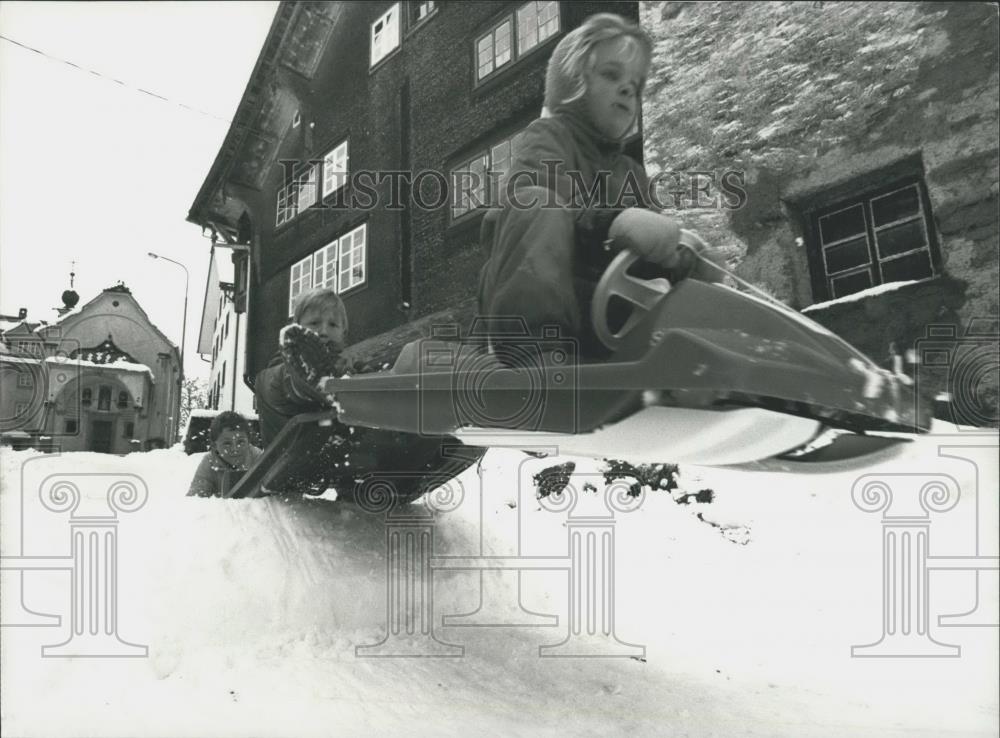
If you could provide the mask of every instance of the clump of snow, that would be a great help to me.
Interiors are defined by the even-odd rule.
[[[862,512],[851,501],[851,487],[860,474],[950,474],[964,492],[956,508],[933,519],[935,555],[970,555],[977,505],[995,522],[995,495],[975,499],[976,466],[938,454],[938,445],[995,446],[998,439],[938,423],[939,436],[922,437],[877,468],[818,476],[682,467],[682,486],[716,490],[711,502],[678,505],[669,492],[646,490],[637,510],[614,514],[614,631],[620,641],[645,647],[632,658],[539,658],[539,647],[566,641],[571,607],[566,569],[511,571],[437,570],[431,582],[434,638],[455,647],[447,658],[365,658],[355,649],[381,642],[389,632],[385,517],[325,498],[227,500],[184,497],[200,456],[167,449],[119,457],[82,452],[49,457],[33,451],[0,453],[3,555],[64,556],[69,553],[68,515],[39,510],[36,490],[50,474],[75,474],[87,498],[100,502],[105,475],[137,475],[149,489],[148,503],[135,512],[118,514],[118,633],[123,640],[149,646],[148,659],[42,659],[39,648],[69,638],[70,573],[34,570],[23,574],[23,602],[34,611],[61,615],[59,627],[2,628],[4,732],[21,736],[175,736],[468,735],[471,726],[482,735],[708,735],[829,736],[989,735],[997,726],[997,629],[937,627],[938,615],[968,610],[975,601],[974,581],[964,572],[935,573],[928,622],[937,641],[963,645],[959,659],[851,659],[851,646],[879,640],[882,623],[882,527],[879,515]],[[536,561],[567,561],[572,531],[592,531],[595,518],[607,517],[601,463],[577,458],[570,479],[578,508],[552,512],[552,500],[538,500],[531,477],[559,460],[495,448],[451,485],[451,504],[432,516],[434,557],[529,557]],[[996,491],[996,454],[980,457],[980,489]],[[519,627],[460,627],[442,618],[465,614],[465,622],[523,622]],[[979,545],[984,555],[997,555],[996,527],[984,525]],[[3,597],[5,623],[17,601]],[[418,631],[402,640],[424,643]]]

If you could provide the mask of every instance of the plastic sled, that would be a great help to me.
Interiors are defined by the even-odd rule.
[[[328,380],[324,390],[335,397],[340,420],[349,425],[456,439],[472,445],[534,449],[552,447],[562,454],[621,459],[637,463],[675,462],[772,468],[760,463],[806,447],[829,428],[846,430],[858,437],[846,452],[841,441],[835,461],[878,453],[908,440],[866,435],[872,432],[919,433],[930,430],[930,403],[917,403],[908,378],[887,372],[836,335],[791,309],[723,285],[687,279],[674,285],[650,272],[634,255],[624,251],[613,260],[596,288],[591,316],[596,334],[612,352],[610,359],[588,360],[580,356],[578,342],[553,330],[529,337],[523,321],[491,319],[490,338],[482,321],[463,337],[455,326],[436,327],[431,337],[407,344],[389,371]],[[780,468],[826,461],[828,455],[793,455]],[[701,239],[682,230],[682,242],[692,245]],[[493,345],[503,345],[503,357],[498,356]]]
[[[336,489],[338,499],[380,508],[387,495],[397,504],[406,504],[446,482],[479,460],[486,451],[482,448],[461,446],[453,440],[363,428],[349,428],[338,422],[336,411],[302,414],[291,419],[260,457],[226,496],[233,498],[304,494],[320,495],[330,488]]]

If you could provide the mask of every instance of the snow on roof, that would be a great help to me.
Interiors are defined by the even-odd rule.
[[[46,357],[45,362],[54,364],[78,366],[82,368],[90,368],[109,369],[137,372],[146,372],[152,380],[155,377],[149,367],[143,364],[132,363],[120,359],[110,363],[100,364],[80,359],[59,357]]]
[[[20,328],[25,330],[21,333],[14,337],[24,340],[37,337],[35,330],[48,326],[45,321],[37,321],[20,320],[16,321],[0,321],[0,330],[8,334]]]
[[[54,324],[58,325],[63,321],[69,318],[80,314],[80,309],[78,305],[72,309],[61,314],[55,319]]]
[[[871,297],[880,294],[895,291],[901,288],[924,280],[909,280],[905,281],[891,282],[879,285],[832,300],[814,304],[805,308],[800,312],[804,313],[826,308],[838,304],[843,304],[857,301]]]

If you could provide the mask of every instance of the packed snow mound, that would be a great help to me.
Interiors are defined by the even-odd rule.
[[[997,726],[996,629],[934,628],[936,640],[963,645],[961,659],[851,659],[850,646],[878,640],[881,624],[881,518],[859,511],[850,498],[857,470],[831,476],[774,474],[682,467],[680,491],[650,491],[637,500],[616,499],[625,512],[609,510],[599,464],[575,458],[568,491],[546,502],[536,498],[533,477],[565,459],[534,459],[515,451],[492,450],[427,507],[427,498],[392,520],[325,498],[227,500],[186,498],[187,485],[201,457],[166,449],[120,457],[81,453],[53,456],[4,450],[0,457],[4,555],[60,556],[68,553],[67,513],[38,512],[37,489],[51,474],[75,474],[86,497],[99,503],[103,488],[86,480],[134,475],[149,491],[145,506],[118,516],[120,638],[149,647],[148,659],[41,659],[39,648],[68,638],[68,572],[24,572],[22,600],[36,612],[62,614],[59,628],[3,628],[3,714],[8,732],[19,735],[321,736],[334,731],[350,734],[468,735],[469,729],[492,735],[635,735],[908,736],[918,729],[936,736],[987,735]],[[385,643],[393,627],[391,607],[388,571],[394,550],[390,530],[429,530],[434,559],[491,557],[553,563],[551,570],[436,570],[430,580],[430,633],[398,631],[403,645],[438,643],[444,658],[368,658],[362,648]],[[613,516],[614,635],[633,658],[546,658],[538,650],[565,642],[571,628],[571,575],[563,565],[572,551],[573,534]],[[947,473],[966,491],[977,488],[976,466],[937,455],[939,444],[996,445],[996,435],[921,439],[877,473]],[[976,495],[967,494],[935,524],[934,553],[969,555],[977,508]],[[934,576],[931,617],[969,609],[976,595],[969,575]],[[996,460],[980,459],[980,489],[997,490]],[[998,545],[984,526],[979,547],[987,554]],[[987,494],[978,501],[986,515],[996,507]],[[26,523],[11,534],[11,520]],[[4,623],[12,603],[4,597]]]

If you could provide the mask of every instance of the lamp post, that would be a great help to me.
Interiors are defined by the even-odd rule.
[[[180,350],[180,383],[179,392],[183,394],[183,382],[185,374],[184,364],[185,358],[186,330],[186,324],[188,308],[188,299],[189,273],[187,267],[179,262],[164,256],[152,252],[148,252],[148,256],[153,259],[161,259],[181,267],[184,271],[185,275],[185,291],[182,326],[182,336]],[[177,428],[175,431],[175,435],[179,433],[180,427],[180,419],[179,414],[176,420]]]

